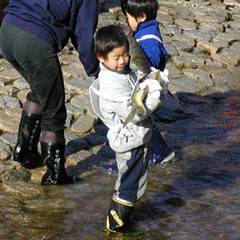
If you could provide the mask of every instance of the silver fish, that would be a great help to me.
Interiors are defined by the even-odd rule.
[[[157,80],[161,82],[161,78],[160,73],[159,71],[153,72],[151,72],[151,67],[149,62],[144,52],[133,37],[131,31],[128,35],[129,45],[129,53],[131,57],[130,60],[130,68],[137,71],[136,72],[138,81],[147,78],[153,79]],[[136,87],[132,95],[131,100],[131,106],[132,108],[127,117],[124,123],[124,127],[125,126],[130,122],[132,121],[136,113],[143,114],[141,115],[146,115],[147,111],[145,106],[143,102],[147,95],[149,90],[148,88],[141,89],[137,87]],[[168,93],[173,97],[173,95],[168,89]]]
[[[144,104],[144,100],[146,97],[149,91],[149,89],[147,85],[145,88],[141,89],[139,87],[134,89],[134,91],[131,98],[131,110],[128,115],[124,123],[123,127],[124,127],[130,122],[131,122],[134,117],[136,113],[140,114],[144,116],[148,113],[147,112],[146,108]]]
[[[137,70],[137,79],[140,79],[147,75],[147,74],[151,72],[151,67],[148,61],[144,52],[138,44],[132,35],[131,31],[128,35],[129,45],[129,53],[131,57],[130,60],[130,68],[134,70]]]

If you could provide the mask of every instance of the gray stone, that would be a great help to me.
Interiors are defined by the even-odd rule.
[[[67,111],[68,112],[74,116],[76,118],[77,118],[81,115],[84,114],[84,110],[80,105],[78,106],[73,105],[69,103],[66,103],[66,107]]]
[[[79,94],[86,94],[88,91],[88,89],[91,83],[90,81],[86,81],[74,80],[69,80],[65,82],[65,87],[70,91],[72,90]]]
[[[172,41],[171,42],[172,45],[175,46],[178,51],[178,52],[183,51],[189,52],[193,47],[194,49],[195,44],[194,39],[193,39],[187,35],[180,33],[176,33],[178,34],[175,34]]]
[[[5,85],[7,86],[0,87],[0,95],[7,95],[11,97],[15,96],[17,92],[17,89],[12,85]]]
[[[183,69],[183,72],[186,77],[191,79],[195,79],[195,80],[200,82],[202,85],[201,89],[202,88],[203,89],[207,87],[213,86],[213,82],[210,77],[208,72],[204,69],[202,68],[198,68],[196,69]]]
[[[239,30],[240,30],[240,20],[235,20],[230,22],[229,21],[229,26],[234,29]]]
[[[27,95],[30,90],[31,89],[22,89],[24,90],[20,90],[17,94],[17,97],[19,101],[23,104],[26,100],[26,97]]]
[[[167,49],[168,53],[170,57],[177,56],[178,55],[178,51],[176,47],[174,45],[170,43],[166,43],[165,45]]]
[[[197,48],[199,48],[206,51],[207,52],[211,55],[215,54],[224,46],[219,43],[215,44],[210,42],[201,40],[197,40]]]
[[[240,8],[240,2],[237,0],[224,0],[223,2],[225,5],[235,7]]]
[[[171,88],[177,93],[181,92],[185,92],[199,94],[203,87],[204,86],[205,88],[204,84],[199,81],[192,79],[190,79],[186,77],[181,77],[183,78],[179,78],[173,79],[171,81]]]
[[[237,31],[233,31],[227,30],[227,31],[223,33],[219,33],[213,40],[213,43],[216,44],[218,43],[219,44],[225,47],[228,47],[229,45],[229,43],[231,43],[235,41],[240,41],[240,31],[236,30]]]
[[[89,115],[94,116],[95,116],[95,115],[91,107],[90,99],[89,96],[88,92],[84,92],[84,93],[77,95],[72,98],[70,102],[73,106],[77,107],[81,107],[83,113],[87,112]]]
[[[169,79],[171,83],[171,79],[178,78],[182,77],[183,76],[183,72],[178,68],[177,68],[175,64],[169,63],[167,64],[167,68],[169,72]]]
[[[72,114],[68,112],[67,113],[67,118],[65,122],[65,125],[63,125],[67,128],[70,127],[74,118]]]
[[[184,34],[197,41],[201,41],[208,42],[212,39],[213,35],[212,32],[211,32],[207,30],[201,30],[203,31],[196,30],[193,30],[189,31],[184,31]]]
[[[196,23],[191,20],[181,19],[182,18],[179,18],[175,19],[174,23],[184,31],[192,31],[196,30]]]
[[[191,53],[186,53],[188,52],[181,51],[180,54],[180,56],[175,56],[172,58],[174,63],[175,63],[177,67],[181,69],[184,68],[195,68],[200,67],[204,65],[204,60],[195,55]]]
[[[0,135],[0,140],[11,147],[12,148],[14,147],[17,141],[17,133],[13,133],[9,132],[11,133],[4,133]]]
[[[2,142],[0,142],[0,160],[7,160],[11,155],[11,150],[9,146]]]
[[[7,108],[5,107],[14,108],[18,108],[20,107],[20,103],[19,103],[18,99],[17,99],[14,97],[9,96],[5,95],[1,95],[3,96],[0,96],[0,108]]]
[[[18,131],[18,127],[19,121],[20,120],[17,116],[13,114],[11,116],[11,112],[7,112],[2,110],[0,110],[0,129],[3,131],[10,132],[14,133]]]
[[[181,33],[181,28],[179,26],[173,25],[168,25],[170,26],[166,26],[166,28],[162,28],[161,30],[162,34],[168,36],[172,36],[176,34],[177,33]]]
[[[3,184],[3,188],[7,191],[11,191],[14,189],[10,190],[9,187],[11,185],[6,184],[5,186],[5,182],[9,182],[9,181],[13,182],[18,181],[24,181],[26,182],[30,180],[31,179],[31,175],[29,171],[27,171],[23,168],[18,169],[20,170],[15,169],[11,169],[5,172],[4,173],[2,176]]]
[[[238,81],[237,80],[236,76],[235,76],[230,72],[226,70],[222,70],[222,71],[215,72],[211,72],[211,76],[213,81],[214,81],[215,85],[227,85],[231,83],[232,82]]]
[[[26,80],[22,78],[20,78],[18,79],[13,82],[13,86],[14,86],[20,90],[27,89],[31,88],[30,87]]]
[[[240,54],[234,50],[230,49],[224,49],[226,48],[222,49],[220,49],[222,50],[216,53],[211,55],[212,59],[215,61],[221,62],[228,66],[232,66],[231,65],[235,66],[239,65],[240,59]]]

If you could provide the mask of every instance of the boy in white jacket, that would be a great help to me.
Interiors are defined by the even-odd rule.
[[[95,49],[97,57],[100,63],[100,70],[98,78],[90,87],[90,97],[93,110],[109,129],[107,135],[110,147],[116,152],[116,158],[118,170],[118,177],[115,186],[114,192],[108,214],[106,226],[109,231],[118,232],[124,230],[134,205],[144,193],[147,182],[148,160],[147,156],[148,142],[150,140],[152,132],[152,123],[149,116],[160,104],[160,97],[161,87],[158,81],[151,79],[146,79],[141,83],[138,82],[134,73],[129,67],[129,45],[128,40],[122,29],[119,26],[111,25],[100,28],[96,34],[95,41]],[[137,83],[142,88],[148,87],[149,91],[144,101],[147,111],[146,116],[136,114],[132,121],[123,127],[125,121],[131,109],[131,95]]]

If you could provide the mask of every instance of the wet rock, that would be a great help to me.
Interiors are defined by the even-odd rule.
[[[83,135],[91,130],[93,126],[94,120],[91,116],[81,116],[71,127],[71,132],[79,136],[83,136]]]
[[[95,114],[92,109],[91,107],[90,100],[88,93],[89,92],[85,92],[79,95],[74,96],[71,100],[70,103],[71,104],[76,107],[79,108],[81,108],[81,113],[82,113],[81,115],[86,113],[91,116],[95,116]]]
[[[42,187],[38,185],[33,185],[33,184],[21,181],[17,182],[19,183],[17,184],[13,181],[3,181],[3,182],[2,186],[5,191],[12,194],[12,195],[17,197],[21,199],[33,199],[40,196],[44,194]]]
[[[28,171],[23,168],[19,168],[18,170],[16,169],[12,169],[5,171],[1,178],[3,181],[4,182],[8,182],[23,181],[27,182],[31,179],[31,175],[29,171]],[[7,184],[6,187],[11,187],[12,184]],[[10,191],[12,190],[8,190],[6,191]],[[4,183],[3,186],[5,186]]]

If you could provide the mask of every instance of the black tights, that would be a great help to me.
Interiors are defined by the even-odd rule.
[[[62,130],[55,132],[47,131],[43,131],[41,132],[40,141],[47,142],[47,143],[52,142],[56,142],[60,143],[64,142],[64,130]],[[24,111],[29,112],[27,113],[37,114],[41,114],[43,109],[42,110],[42,106],[38,104],[31,101],[26,101],[23,106]]]

